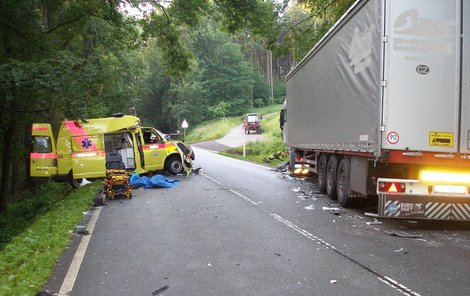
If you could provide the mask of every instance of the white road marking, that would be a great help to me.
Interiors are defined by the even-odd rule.
[[[276,214],[270,214],[270,216],[301,234],[306,237],[318,244],[327,247],[325,248],[330,248],[334,250],[336,250],[336,248],[330,244],[326,242],[320,238],[312,234],[289,221]]]
[[[206,174],[204,173],[202,173],[204,176],[213,182],[222,187],[224,187],[221,185],[223,184],[218,181],[212,178]]]
[[[265,210],[261,208],[260,209],[264,212],[278,221],[306,237],[317,244],[325,247],[332,250],[375,275],[376,275],[378,280],[384,283],[398,292],[408,296],[420,296],[420,293],[415,292],[410,289],[387,276],[383,276],[366,266],[350,257],[346,254],[342,252],[334,246],[328,243],[322,239],[312,234],[286,219],[274,213],[270,213]],[[232,189],[226,188],[227,189],[234,194],[242,198],[252,204],[259,205],[247,197],[243,195]],[[203,175],[207,178],[220,186],[225,188],[220,182],[210,177],[206,174]]]
[[[97,207],[93,212],[87,227],[88,235],[81,236],[82,238],[67,272],[60,290],[57,296],[65,296],[70,295],[74,285],[76,279],[78,275],[79,270],[87,249],[90,240],[99,215],[101,211],[101,207]]]
[[[236,191],[232,189],[229,189],[229,191],[244,199],[245,200],[254,205],[258,205],[259,204],[255,202],[241,194]]]

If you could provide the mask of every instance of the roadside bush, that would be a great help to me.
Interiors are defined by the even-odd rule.
[[[255,99],[254,102],[254,107],[258,107],[257,108],[265,106],[265,103],[263,99],[259,98],[260,99]]]
[[[230,105],[227,103],[223,101],[222,101],[213,106],[209,106],[208,111],[209,114],[211,118],[223,118],[227,115]]]
[[[71,188],[67,183],[49,182],[33,191],[24,192],[16,201],[10,203],[6,214],[0,216],[0,250],[3,250],[4,244],[9,242],[11,238],[20,233],[32,223],[36,217],[48,212],[49,208],[66,195]]]

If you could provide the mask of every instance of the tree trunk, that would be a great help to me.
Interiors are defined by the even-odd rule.
[[[16,126],[15,117],[12,112],[10,116],[8,124],[3,141],[2,166],[2,175],[0,193],[0,201],[1,199],[0,208],[0,214],[7,212],[7,206],[9,189],[10,181],[10,167],[11,161],[10,161],[13,135],[15,131]]]
[[[18,157],[14,157],[14,160],[11,162],[17,164],[12,166],[11,167],[11,180],[10,193],[12,196],[16,196],[18,184],[18,175],[20,160]]]

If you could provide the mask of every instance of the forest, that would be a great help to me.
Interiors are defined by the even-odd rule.
[[[51,123],[54,129],[64,120],[83,119],[108,116],[114,113],[137,114],[145,126],[154,126],[165,132],[175,132],[184,118],[193,125],[208,119],[240,114],[252,107],[261,107],[275,102],[282,103],[285,97],[284,78],[289,71],[315,44],[354,2],[350,0],[82,0],[1,0],[0,5],[0,150],[1,155],[0,188],[0,213],[6,212],[8,202],[16,198],[19,192],[34,186],[29,177],[29,160],[31,124],[35,122]]]

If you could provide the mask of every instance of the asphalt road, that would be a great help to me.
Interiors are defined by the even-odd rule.
[[[221,156],[209,151],[195,148],[196,158],[195,167],[202,167],[200,175],[178,178],[182,183],[175,189],[134,189],[132,200],[115,200],[102,207],[70,295],[470,295],[470,225],[463,223],[382,220],[380,225],[367,225],[375,219],[364,216],[364,209],[346,210],[331,213],[322,207],[338,207],[326,197],[316,193],[314,184],[308,180],[299,180],[266,167]],[[59,272],[51,283],[51,290],[55,293],[63,275]],[[394,232],[400,234],[416,234],[419,238],[407,238],[390,235]],[[61,268],[66,272],[67,263],[60,263]]]

